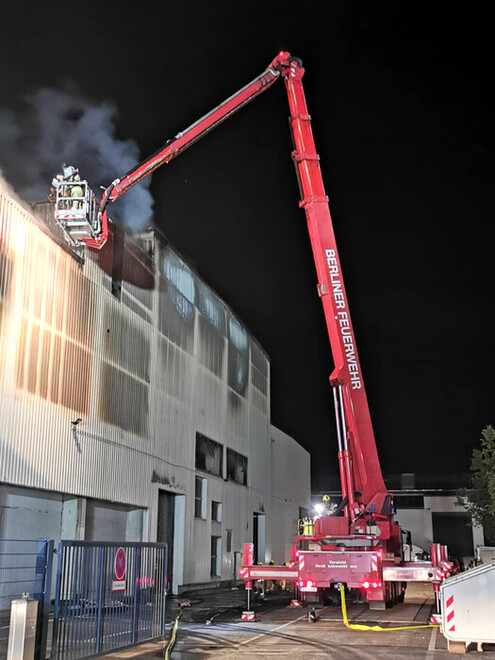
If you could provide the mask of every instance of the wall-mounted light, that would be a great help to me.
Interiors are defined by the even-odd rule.
[[[78,452],[81,453],[81,447],[79,441],[78,434],[79,436],[78,429],[78,425],[83,421],[82,418],[77,418],[76,420],[72,421],[71,420],[72,436]]]

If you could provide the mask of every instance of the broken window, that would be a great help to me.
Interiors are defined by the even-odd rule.
[[[223,449],[222,445],[199,433],[196,433],[196,454],[195,463],[196,469],[203,471],[216,476],[221,477],[222,475],[223,453]]]
[[[246,330],[231,316],[228,325],[228,358],[227,381],[229,386],[240,395],[245,396],[248,381],[249,357],[249,352],[247,334]]]
[[[227,480],[232,481],[243,486],[247,486],[247,472],[248,458],[231,449],[227,449]]]

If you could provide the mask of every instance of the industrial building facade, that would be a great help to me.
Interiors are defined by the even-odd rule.
[[[169,544],[169,583],[174,593],[189,585],[211,584],[236,578],[243,542],[254,541],[257,560],[282,562],[290,558],[290,543],[302,510],[310,506],[310,455],[296,441],[270,424],[270,364],[267,355],[232,312],[155,230],[133,239],[113,224],[109,241],[101,251],[87,250],[82,259],[55,240],[38,216],[52,214],[50,205],[40,205],[37,215],[0,182],[0,538],[37,538],[102,540],[165,541]]]

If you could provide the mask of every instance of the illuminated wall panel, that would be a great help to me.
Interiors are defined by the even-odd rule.
[[[108,363],[103,363],[101,372],[99,392],[100,392],[98,409],[100,420],[117,426],[123,430],[131,432],[146,438],[149,432],[148,423],[149,393],[146,385],[120,369]]]
[[[16,297],[11,310],[11,328],[9,349],[15,351],[16,387],[80,413],[88,413],[92,366],[91,353],[94,341],[95,286],[82,275],[78,264],[29,221],[29,215],[7,198],[2,197],[2,244],[0,249],[3,256],[2,281],[2,300],[6,300],[15,275]]]

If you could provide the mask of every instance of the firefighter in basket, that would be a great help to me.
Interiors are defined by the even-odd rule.
[[[316,511],[315,519],[320,518],[326,516],[333,515],[337,507],[336,503],[333,503],[329,495],[325,494],[322,499],[322,503],[315,504],[315,513]]]
[[[74,181],[74,184],[70,186],[70,194],[71,198],[78,198],[82,198],[84,193],[83,188],[80,182],[80,176],[77,171],[73,176],[72,181]],[[83,199],[78,199],[71,202],[71,210],[79,210],[83,208]]]
[[[70,202],[69,199],[60,201],[60,197],[66,198],[77,197],[82,197],[84,193],[83,188],[80,182],[80,176],[77,168],[73,166],[62,163],[62,173],[55,176],[52,180],[50,191],[48,197],[49,201],[55,201],[58,191],[60,209],[78,209],[82,208],[82,200],[79,200]]]

